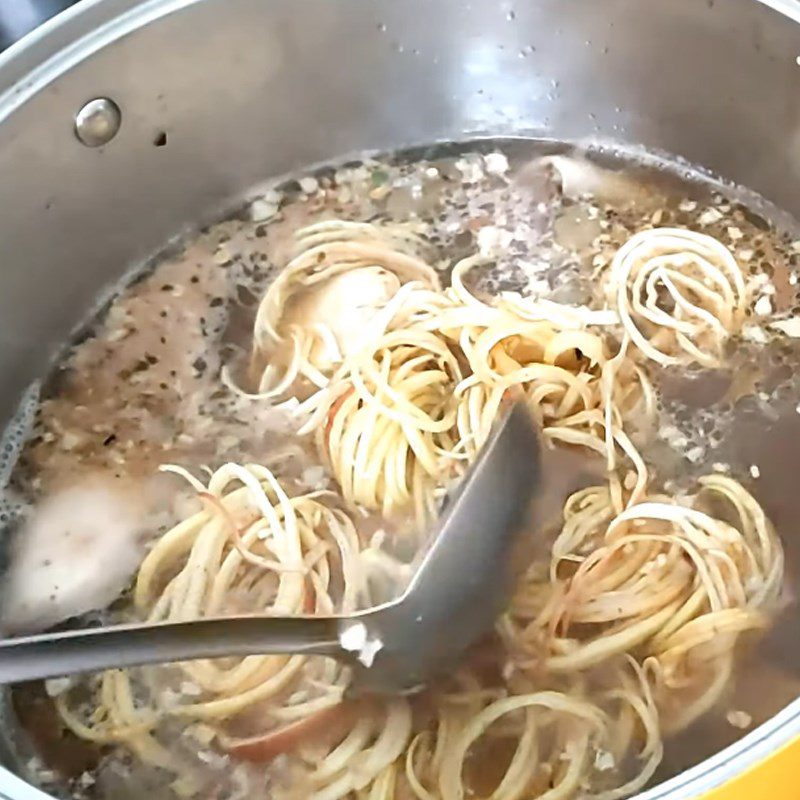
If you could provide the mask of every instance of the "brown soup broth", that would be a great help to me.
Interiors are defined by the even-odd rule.
[[[312,448],[294,437],[289,416],[231,392],[219,380],[223,364],[238,374],[248,349],[256,307],[268,283],[286,262],[293,232],[311,222],[332,218],[409,222],[428,243],[427,259],[444,277],[459,258],[481,251],[492,265],[475,275],[476,290],[494,293],[506,289],[544,295],[560,302],[585,303],[591,296],[593,276],[631,234],[647,225],[687,227],[710,234],[731,247],[739,262],[768,296],[773,310],[799,312],[800,245],[787,218],[755,195],[668,160],[598,148],[580,154],[566,144],[525,140],[493,140],[424,148],[325,166],[248,194],[256,199],[133,277],[47,376],[24,444],[9,448],[17,458],[5,489],[2,519],[10,536],[40,499],[63,487],[98,480],[111,482],[140,498],[144,526],[156,537],[184,516],[195,500],[173,476],[156,477],[159,464],[176,463],[196,472],[230,461],[264,463],[296,489],[333,487],[332,479],[318,468]],[[659,483],[677,492],[695,477],[715,470],[736,477],[754,494],[776,526],[786,549],[790,584],[800,562],[800,547],[794,529],[800,519],[800,494],[795,487],[800,464],[800,340],[777,336],[751,317],[747,335],[732,341],[724,370],[651,371],[660,400],[660,425],[643,452]],[[43,684],[16,687],[7,699],[5,732],[23,775],[62,796],[112,798],[173,795],[156,771],[138,767],[127,753],[80,742],[63,729]],[[725,700],[691,729],[667,741],[665,757],[656,779],[676,774],[739,738],[800,694],[800,646],[794,632],[800,622],[793,592],[787,590],[786,608],[758,648],[744,655]],[[234,767],[222,756],[208,760],[208,797],[232,797],[267,786],[267,768]],[[541,164],[541,156],[554,154],[588,163],[577,188]],[[103,612],[68,624],[81,625],[123,618],[125,598]],[[179,749],[191,749],[178,726],[162,733]]]

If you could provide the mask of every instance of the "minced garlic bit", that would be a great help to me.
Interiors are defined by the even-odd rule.
[[[756,464],[752,464],[749,469],[750,474],[754,479],[758,479],[760,476],[760,469]]]
[[[729,226],[727,229],[728,236],[734,241],[741,239],[744,235],[742,231],[737,227],[733,226]]]
[[[501,153],[498,152],[494,153],[490,153],[484,156],[484,160],[486,171],[490,174],[501,175],[507,172],[509,168],[509,164],[506,156]]]
[[[601,772],[613,769],[615,765],[615,760],[613,755],[611,752],[604,750],[598,750],[595,755],[594,764],[595,769]]]
[[[705,451],[702,446],[698,445],[686,451],[685,455],[686,459],[693,463],[697,463],[703,458]]]
[[[269,202],[263,198],[259,198],[252,203],[250,207],[250,217],[253,222],[263,222],[274,216],[278,211],[278,205],[274,203]]]
[[[660,427],[658,431],[659,438],[667,442],[673,449],[680,450],[686,447],[689,442],[688,438],[674,425],[668,424]]]
[[[213,259],[216,264],[221,265],[226,265],[232,261],[232,256],[224,244],[221,244],[214,254]]]
[[[769,342],[769,337],[766,331],[762,327],[755,325],[745,325],[742,330],[742,337],[746,340],[758,344],[765,344]],[[772,323],[774,327],[776,323]]]
[[[770,326],[775,329],[780,331],[790,338],[800,338],[800,317],[793,317],[785,320],[780,320],[770,323]]]
[[[299,184],[303,192],[307,194],[313,194],[318,190],[319,186],[317,179],[311,176],[307,176],[300,179]]]
[[[699,215],[698,221],[701,226],[707,226],[718,222],[723,218],[723,214],[717,209],[713,207],[709,207]]]
[[[770,299],[767,295],[764,295],[759,298],[754,307],[755,313],[760,316],[767,316],[772,313],[772,305]]]
[[[727,722],[733,727],[740,729],[747,729],[752,723],[752,716],[746,712],[741,710],[729,710],[726,716]]]

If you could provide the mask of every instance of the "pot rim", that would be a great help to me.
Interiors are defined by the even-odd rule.
[[[0,53],[0,122],[56,78],[93,53],[151,22],[204,0],[84,0],[55,15]]]
[[[147,24],[205,0],[84,0],[48,20],[0,54],[0,123],[55,79],[95,52]],[[702,795],[743,774],[800,736],[800,696],[779,712],[734,743],[693,767],[635,796],[632,800],[681,800]],[[50,795],[36,788],[0,765],[0,800],[54,800]],[[800,24],[800,0],[752,0],[776,11],[789,20]]]

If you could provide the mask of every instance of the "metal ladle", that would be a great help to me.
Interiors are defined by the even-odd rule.
[[[0,684],[146,664],[249,654],[301,654],[329,656],[346,662],[355,668],[351,692],[396,693],[416,690],[456,663],[466,649],[492,628],[496,618],[506,607],[518,572],[516,565],[526,563],[517,548],[531,534],[529,513],[541,482],[539,436],[525,403],[518,399],[504,409],[483,449],[448,501],[404,593],[394,602],[348,616],[292,617],[240,616],[171,623],[125,625],[49,634],[0,641]]]

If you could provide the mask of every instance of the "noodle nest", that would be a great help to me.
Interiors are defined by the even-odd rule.
[[[673,228],[658,228],[637,233],[615,254],[607,279],[607,290],[610,301],[616,308],[625,331],[643,356],[665,366],[695,362],[708,367],[719,366],[725,342],[741,328],[747,300],[743,275],[734,257],[724,245],[712,237],[689,230]]]
[[[380,601],[375,588],[387,577],[407,576],[407,566],[384,548],[382,531],[370,536],[361,528],[364,512],[413,517],[420,529],[436,515],[442,495],[473,461],[509,391],[523,393],[551,445],[586,447],[604,458],[608,481],[570,495],[548,557],[531,563],[489,645],[419,698],[357,704],[343,698],[350,673],[332,660],[299,656],[261,656],[107,672],[93,681],[91,705],[77,709],[61,694],[57,705],[67,725],[79,736],[103,744],[122,743],[144,762],[171,772],[177,793],[194,797],[205,779],[194,761],[167,743],[168,720],[179,721],[203,752],[240,762],[284,763],[269,790],[275,797],[459,800],[471,793],[500,800],[589,798],[615,800],[636,792],[650,780],[663,757],[664,737],[684,729],[716,704],[729,683],[740,638],[768,625],[783,583],[781,543],[756,500],[734,479],[716,474],[703,477],[679,497],[659,491],[640,452],[656,417],[656,398],[646,368],[695,362],[716,367],[745,314],[744,275],[725,246],[707,236],[679,229],[653,229],[636,234],[618,251],[602,286],[609,307],[592,309],[511,294],[482,299],[467,286],[480,258],[457,263],[447,290],[420,256],[424,244],[402,228],[333,221],[299,231],[296,254],[269,289],[257,312],[251,361],[260,395],[289,405],[338,484],[341,493],[288,491],[266,466],[226,464],[203,483],[180,467],[166,467],[189,481],[202,507],[156,541],[136,577],[133,614],[153,622],[237,613],[282,614],[345,614]],[[320,300],[319,294],[351,279],[372,288],[344,308]],[[489,779],[474,764],[494,764]],[[308,315],[302,305],[334,315]]]

